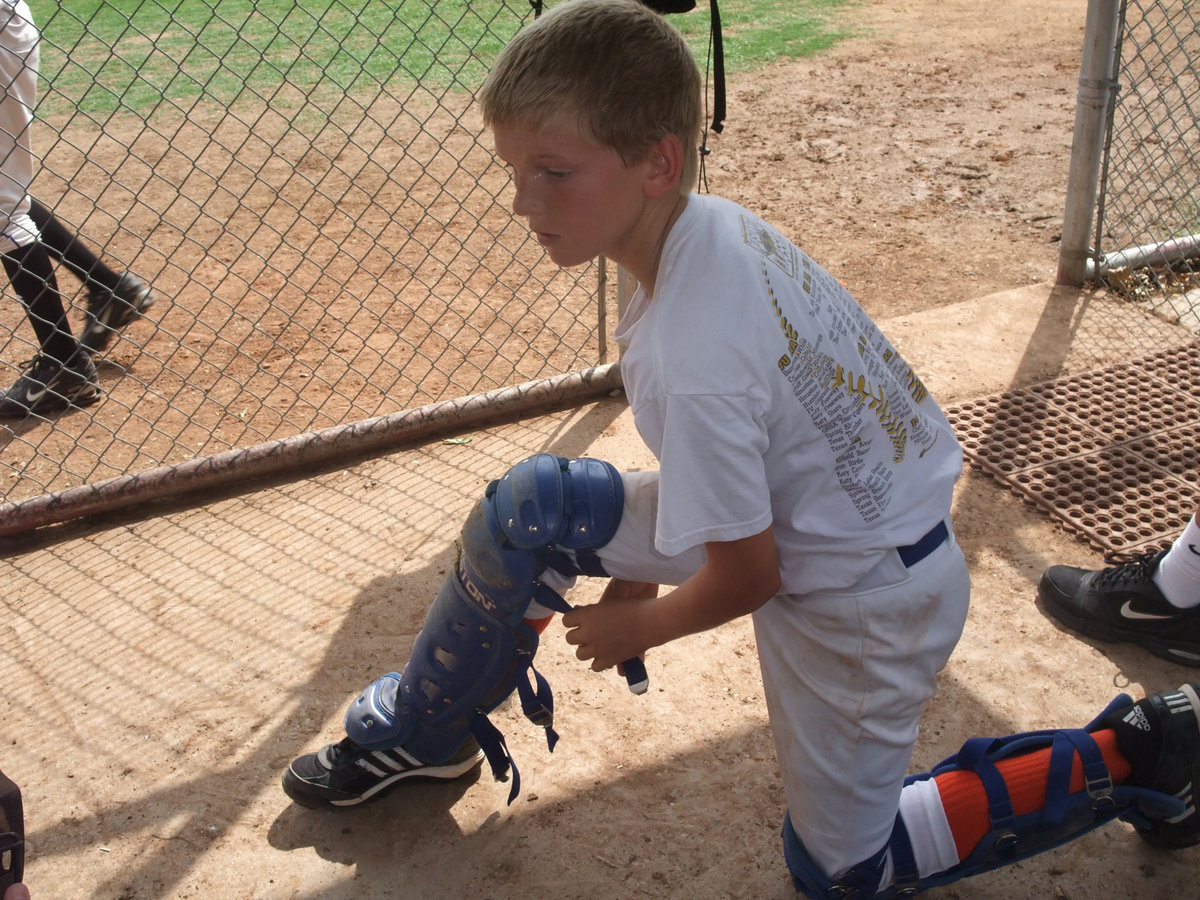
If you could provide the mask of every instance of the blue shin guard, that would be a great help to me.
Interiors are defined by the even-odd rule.
[[[905,897],[1009,864],[1053,848],[1118,818],[1141,828],[1183,813],[1184,805],[1177,797],[1143,788],[1114,784],[1100,749],[1091,734],[1110,712],[1133,704],[1127,695],[1118,696],[1086,729],[1030,732],[997,739],[978,738],[967,741],[956,755],[943,760],[930,772],[908,777],[906,784],[955,770],[973,771],[980,779],[987,797],[990,831],[963,861],[944,871],[920,877],[903,817],[897,816],[888,845],[835,880],[826,877],[807,852],[795,832],[789,815],[784,817],[783,838],[785,857],[797,891],[809,898],[837,897],[846,900]],[[1024,815],[1015,814],[1005,782],[995,765],[1001,760],[1048,747],[1051,751],[1043,809]],[[1070,793],[1071,773],[1076,752],[1082,763],[1086,789]],[[890,885],[879,886],[889,854],[894,872]]]
[[[390,673],[375,681],[352,703],[344,721],[349,738],[369,749],[402,747],[421,762],[436,763],[451,758],[471,735],[479,742],[497,779],[505,780],[511,767],[513,779],[509,802],[519,793],[519,775],[500,733],[486,716],[517,689],[525,716],[545,729],[550,750],[558,738],[552,728],[553,700],[548,683],[531,665],[538,646],[538,633],[522,621],[531,600],[559,612],[569,608],[564,599],[537,579],[549,568],[568,576],[605,574],[594,551],[613,538],[623,510],[623,490],[619,474],[610,464],[595,459],[566,459],[542,453],[518,463],[500,480],[492,482],[463,525],[459,558],[431,606],[402,674]]]

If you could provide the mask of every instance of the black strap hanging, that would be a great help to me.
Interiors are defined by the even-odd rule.
[[[718,133],[722,132],[726,115],[726,95],[722,31],[717,0],[710,0],[711,22],[711,36],[713,52],[713,78],[714,86],[712,131]]]
[[[717,0],[710,0],[710,32],[713,66],[713,120],[710,129],[719,134],[723,129],[726,112],[726,96],[722,32],[718,4]],[[688,12],[695,8],[696,0],[641,0],[642,3],[660,14],[676,14]],[[540,0],[531,0],[531,2],[540,2]]]

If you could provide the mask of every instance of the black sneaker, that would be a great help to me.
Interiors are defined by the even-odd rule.
[[[0,417],[13,418],[63,409],[73,406],[82,407],[96,402],[101,395],[95,366],[87,352],[76,352],[67,364],[41,353],[27,363],[28,367],[13,385],[0,394]]]
[[[471,737],[449,761],[435,765],[425,765],[399,749],[368,751],[347,737],[337,744],[327,745],[318,752],[303,755],[293,760],[282,780],[283,791],[296,803],[307,808],[336,808],[353,806],[379,798],[401,781],[411,779],[429,779],[450,780],[465,774],[479,766],[485,756]]]
[[[98,353],[107,348],[116,332],[150,307],[156,299],[150,288],[133,274],[127,272],[120,275],[116,287],[112,290],[98,287],[90,288],[87,293],[87,324],[83,332],[80,342],[90,353]]]
[[[1150,845],[1170,849],[1179,849],[1200,843],[1200,815],[1196,808],[1195,787],[1200,785],[1200,697],[1197,684],[1184,684],[1177,690],[1150,696],[1137,703],[1110,713],[1104,720],[1104,726],[1113,728],[1117,735],[1118,747],[1133,768],[1127,783],[1177,797],[1185,806],[1184,812],[1174,817],[1156,822],[1147,830],[1138,829],[1138,834]]]
[[[1200,666],[1200,608],[1182,609],[1169,603],[1151,577],[1168,550],[1138,554],[1111,554],[1105,558],[1112,566],[1098,571],[1066,566],[1052,566],[1043,573],[1038,586],[1039,596],[1051,614],[1069,627],[1085,635],[1105,641],[1137,643],[1156,656],[1191,666]]]

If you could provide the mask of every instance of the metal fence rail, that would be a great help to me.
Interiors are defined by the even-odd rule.
[[[1200,8],[1189,0],[1093,0],[1089,3],[1088,34],[1080,83],[1080,107],[1060,266],[1060,281],[1079,283],[1086,277],[1100,279],[1124,296],[1147,304],[1162,316],[1195,326],[1200,305]],[[1091,162],[1093,147],[1102,148]],[[1090,180],[1086,169],[1094,165]]]
[[[212,2],[189,4],[120,3],[62,4],[34,1],[33,12],[42,32],[41,96],[33,144],[43,161],[32,192],[119,271],[130,270],[152,285],[158,300],[97,361],[104,399],[94,407],[0,422],[0,499],[8,504],[125,475],[597,365],[605,361],[604,290],[597,266],[566,273],[550,262],[507,206],[508,173],[495,162],[472,102],[493,53],[535,12],[527,0],[347,0],[325,4]],[[8,296],[0,341],[0,378],[9,383],[38,348],[14,297]],[[57,275],[76,335],[83,324],[83,287],[61,267]]]

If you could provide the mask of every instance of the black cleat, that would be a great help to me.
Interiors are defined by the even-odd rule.
[[[1088,570],[1067,566],[1052,566],[1043,573],[1038,586],[1039,596],[1049,612],[1065,625],[1089,637],[1111,642],[1131,642],[1141,646],[1156,656],[1190,666],[1200,666],[1200,607],[1187,609],[1173,606],[1151,578],[1166,551],[1135,554],[1112,554],[1105,558],[1112,566],[1099,570]]]
[[[73,407],[82,407],[96,402],[101,396],[96,369],[88,353],[79,351],[65,364],[41,352],[27,364],[27,368],[13,385],[0,394],[0,417],[15,418]]]
[[[100,353],[108,347],[116,333],[151,306],[156,298],[149,287],[134,275],[127,272],[121,275],[114,289],[95,287],[87,291],[87,324],[83,332],[80,342],[91,354]]]
[[[1104,725],[1117,731],[1118,746],[1134,767],[1127,783],[1177,797],[1184,806],[1183,812],[1168,819],[1156,821],[1147,829],[1138,828],[1138,833],[1148,844],[1165,849],[1180,849],[1200,843],[1200,815],[1197,811],[1195,791],[1200,785],[1200,698],[1197,684],[1184,684],[1179,689],[1150,696],[1139,702],[1112,712],[1104,719]]]
[[[409,779],[452,780],[480,766],[484,756],[475,740],[471,737],[450,760],[436,765],[428,765],[417,760],[400,748],[381,750],[366,750],[347,737],[337,744],[327,745],[318,752],[303,755],[292,761],[282,780],[283,790],[295,803],[308,808],[339,808],[355,806],[379,798],[400,782]]]

